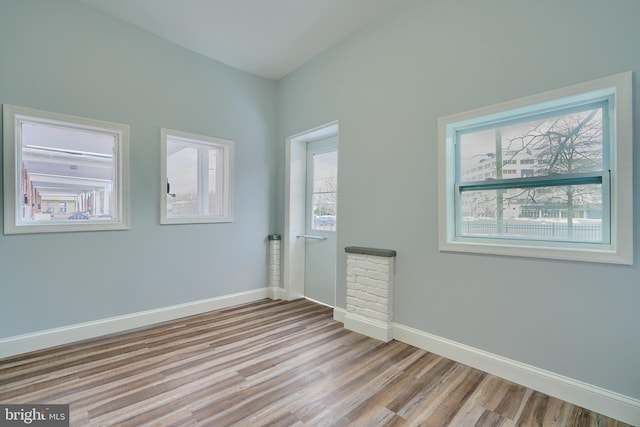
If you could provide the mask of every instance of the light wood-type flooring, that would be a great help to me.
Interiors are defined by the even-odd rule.
[[[289,302],[265,300],[190,317],[134,331],[58,347],[0,360],[0,403],[21,403],[70,404],[71,426],[389,426],[621,426],[625,424],[400,342],[383,343],[347,330],[332,319],[332,309],[304,300]]]

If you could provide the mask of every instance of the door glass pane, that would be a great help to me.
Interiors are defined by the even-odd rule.
[[[314,154],[313,159],[313,183],[312,206],[312,230],[318,230],[335,231],[336,227],[337,187],[337,163],[338,155],[337,150],[319,154]]]
[[[167,196],[167,217],[173,217],[194,216],[198,215],[198,194],[197,190],[198,176],[197,172],[198,160],[198,151],[195,147],[182,143],[174,141],[167,141],[167,176],[169,188]]]
[[[461,235],[473,237],[498,237],[580,242],[603,242],[603,231],[602,184],[589,184],[585,185],[553,186],[529,188],[519,188],[467,191],[461,193],[462,212]]]

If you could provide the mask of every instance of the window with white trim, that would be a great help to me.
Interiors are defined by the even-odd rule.
[[[441,250],[598,262],[629,264],[633,263],[632,142],[632,80],[629,72],[465,113],[439,118],[439,245]],[[484,174],[472,174],[482,168]]]
[[[233,222],[233,158],[234,142],[229,140],[167,129],[161,129],[162,159],[162,179],[161,224],[200,223]]]
[[[129,127],[125,125],[4,104],[3,108],[4,184],[5,205],[4,234],[81,231],[129,229]]]

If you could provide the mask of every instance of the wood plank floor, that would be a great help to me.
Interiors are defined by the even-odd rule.
[[[22,403],[70,404],[71,426],[415,426],[621,426],[625,424],[397,341],[383,343],[346,330],[332,319],[332,310],[305,300],[290,302],[264,300],[254,303],[186,318],[135,331],[54,348],[0,360],[0,403]]]

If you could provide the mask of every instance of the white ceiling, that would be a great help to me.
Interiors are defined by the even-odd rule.
[[[270,79],[278,80],[330,47],[396,6],[404,0],[77,0],[184,47],[241,70]]]

